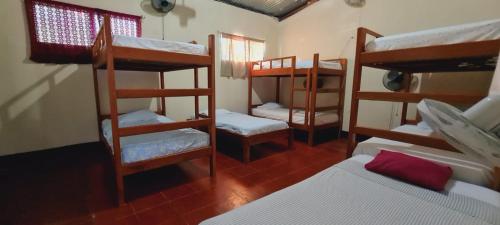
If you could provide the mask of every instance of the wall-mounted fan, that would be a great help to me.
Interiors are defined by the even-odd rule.
[[[366,4],[366,0],[344,0],[346,4],[352,7],[358,8],[362,7]]]
[[[402,72],[396,71],[390,71],[384,75],[383,78],[382,82],[385,88],[392,91],[398,91],[402,89],[403,87],[404,75]]]
[[[175,6],[176,0],[151,0],[151,4],[152,6],[157,12],[166,14],[167,13],[172,10]]]

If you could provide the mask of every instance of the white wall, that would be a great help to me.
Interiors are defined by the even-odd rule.
[[[94,141],[98,140],[97,123],[91,69],[90,65],[53,65],[37,64],[29,61],[29,41],[23,0],[18,0],[0,1],[2,35],[0,40],[1,46],[0,61],[2,70],[0,80],[0,155],[6,155]],[[268,44],[267,54],[274,57],[277,53],[276,32],[277,21],[272,18],[213,1],[205,0],[178,0],[176,9],[165,17],[166,38],[170,40],[185,41],[195,40],[202,44],[207,44],[208,34],[215,34],[219,31],[242,34],[266,40]],[[143,27],[143,37],[161,38],[161,18],[146,14],[140,7],[142,0],[63,0],[71,3],[145,16]],[[216,66],[217,106],[246,113],[247,85],[246,80],[235,80],[220,77]],[[194,111],[193,98],[168,99],[167,114],[176,119],[184,119],[190,117]],[[119,73],[118,86],[141,87],[157,85],[155,76],[144,73]],[[183,71],[166,75],[166,87],[192,87],[192,72]],[[157,104],[150,100],[128,100],[119,103],[123,111],[151,106]],[[269,98],[274,92],[265,90],[266,86],[262,80],[262,90],[258,90],[255,98]],[[107,109],[107,99],[103,98],[103,109]],[[201,78],[205,80],[205,71],[201,71]],[[101,86],[105,86],[104,81]]]
[[[368,0],[364,8],[352,8],[346,5],[343,0],[322,0],[284,21],[279,24],[280,56],[295,55],[302,58],[311,59],[314,53],[320,53],[320,58],[326,59],[343,57],[349,60],[345,108],[344,130],[348,129],[355,45],[356,28],[360,26],[366,27],[385,35],[395,34],[419,30],[496,18],[500,18],[500,0],[480,0],[476,1],[464,0],[443,0],[439,1],[427,0],[410,1],[392,0]],[[427,75],[422,79],[421,88],[427,91],[447,91],[461,89],[468,91],[486,90],[491,77],[490,73],[483,76],[461,75],[457,82],[452,83],[443,81],[452,75],[436,76]],[[365,126],[384,128],[389,128],[391,123],[398,115],[391,113],[394,105],[390,103],[378,102],[362,102],[360,106],[359,123]],[[365,69],[362,85],[362,90],[384,91],[381,81],[383,72],[372,69]],[[452,74],[455,78],[458,74]]]

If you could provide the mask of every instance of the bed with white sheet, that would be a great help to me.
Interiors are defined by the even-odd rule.
[[[400,152],[417,157],[419,157],[450,166],[454,170],[453,178],[477,185],[486,186],[490,184],[491,175],[493,168],[485,165],[482,163],[466,157],[464,154],[411,144],[387,139],[373,137],[365,141],[358,143],[352,155],[368,155],[375,156],[383,149]],[[438,136],[424,123],[422,122],[417,125],[403,125],[392,130],[395,131],[425,136]]]
[[[500,39],[500,19],[492,20],[466,24],[445,27],[414,32],[388,36],[377,38],[367,43],[365,50],[367,52],[372,52],[392,50],[441,45],[453,44],[480,41]]]
[[[456,180],[449,180],[443,192],[436,192],[383,176],[364,169],[364,165],[374,158],[368,155],[357,155],[325,170],[299,183],[281,190],[226,213],[204,221],[201,225],[227,225],[231,224],[246,225],[266,225],[295,224],[322,225],[327,224],[358,225],[362,224],[383,225],[413,224],[417,225],[436,224],[472,225],[479,224],[500,224],[500,193],[479,186]]]
[[[179,53],[197,55],[208,55],[208,49],[203,45],[182,42],[163,40],[139,37],[134,37],[119,35],[113,35],[113,41],[112,39],[113,46],[127,47],[145,49],[163,51]]]
[[[169,155],[205,147],[209,147],[209,134],[190,128],[182,129],[162,132],[137,135],[120,138],[122,157],[122,162],[126,164]],[[168,123],[174,121],[167,117],[159,115],[147,110],[142,110],[130,113],[119,116],[119,127],[126,127],[150,124]],[[103,135],[108,144],[113,148],[111,121],[108,119],[102,121],[102,127]]]
[[[280,104],[274,103],[267,103],[252,109],[252,114],[256,116],[260,117],[289,122],[289,109]],[[315,112],[315,125],[321,125],[338,122],[339,118],[338,113],[334,110],[328,110],[330,111]],[[293,114],[292,117],[293,123],[300,124],[305,124],[305,110],[293,110]]]
[[[216,109],[216,127],[233,133],[245,136],[249,136],[271,132],[281,130],[288,129],[289,127],[287,123],[279,120],[275,120],[264,118],[257,117],[244,114],[236,112],[232,112],[224,109]],[[206,115],[206,112],[202,112],[202,115]]]
[[[340,62],[336,61],[324,61],[320,60],[318,63],[318,67],[320,68],[329,69],[342,70],[342,65]],[[296,60],[295,69],[313,68],[313,60]],[[288,68],[292,66],[291,59],[286,59],[284,60],[283,61],[283,65],[281,65],[281,60],[273,60],[272,63],[272,68]],[[271,69],[270,65],[270,61],[266,61],[262,62],[262,69]],[[254,70],[259,70],[261,65],[257,64],[256,63],[253,67]]]

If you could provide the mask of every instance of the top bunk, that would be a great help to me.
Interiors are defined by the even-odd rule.
[[[96,39],[92,47],[92,55],[94,68],[99,69],[105,69],[111,59],[113,59],[113,65],[115,70],[143,71],[164,72],[213,66],[214,60],[215,38],[213,34],[208,36],[208,47],[194,43],[188,43],[172,41],[116,35],[112,35],[109,15],[105,16],[103,25],[97,34]]]
[[[313,60],[299,60],[294,56],[275,58],[257,61],[251,63],[249,68],[251,76],[256,77],[284,77],[291,76],[294,72],[294,76],[307,76],[308,72],[313,73],[315,70],[319,76],[345,76],[347,60],[345,59],[341,59],[319,60],[319,54],[315,54]]]
[[[470,71],[492,71],[494,70],[500,46],[500,19],[492,20],[446,27],[395,35],[385,37],[375,32],[365,28],[358,28],[357,45],[356,53],[360,64],[364,66],[388,70],[397,70],[403,72],[417,73],[420,72],[447,72]],[[367,36],[372,36],[376,38],[367,43]]]

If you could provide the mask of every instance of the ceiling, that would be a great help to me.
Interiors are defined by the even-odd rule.
[[[292,15],[319,0],[214,0],[221,2],[245,9],[277,18],[280,21]]]

